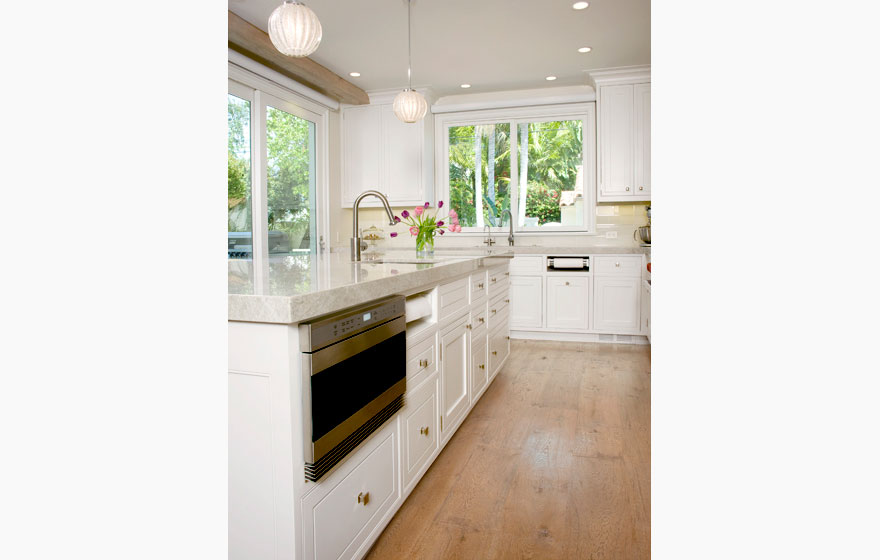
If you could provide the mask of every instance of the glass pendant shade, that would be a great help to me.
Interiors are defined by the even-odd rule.
[[[288,56],[299,57],[304,57],[309,55],[317,49],[322,38],[322,27],[315,13],[305,5],[294,0],[285,0],[283,4],[277,7],[270,16],[268,23],[268,30],[271,41],[278,51]]]
[[[405,89],[394,98],[393,105],[393,113],[402,121],[408,123],[413,123],[423,118],[427,111],[427,101],[421,94],[414,90],[410,89]]]

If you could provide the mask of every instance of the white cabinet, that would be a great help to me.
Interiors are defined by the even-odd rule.
[[[589,330],[590,288],[590,277],[585,275],[575,276],[565,276],[558,275],[546,277],[546,327],[551,328],[581,330]]]
[[[642,280],[641,309],[641,334],[645,335],[650,343],[651,323],[651,286],[648,280]]]
[[[524,328],[542,328],[543,310],[543,276],[511,276],[509,281],[510,297],[510,325],[511,329]]]
[[[403,123],[393,114],[392,105],[383,103],[364,106],[347,107],[342,110],[342,156],[343,160],[342,203],[344,207],[351,207],[357,195],[365,190],[374,189],[385,194],[392,206],[413,206],[429,201],[433,194],[430,187],[432,142],[429,137],[432,133],[430,119],[423,119],[415,123]],[[362,202],[362,206],[377,206],[381,203],[371,196]]]
[[[650,176],[651,148],[651,92],[649,71],[639,69],[628,74],[620,71],[598,72],[591,74],[597,89],[598,121],[599,184],[597,201],[602,202],[650,200],[651,180]]]
[[[487,328],[483,327],[474,333],[472,340],[471,363],[471,394],[476,398],[488,384],[489,373],[488,344]]]
[[[439,442],[438,432],[439,412],[437,397],[437,376],[420,385],[416,390],[407,392],[405,409],[401,412],[402,444],[401,452],[403,483],[404,492],[408,491],[411,485],[415,484],[417,475],[424,469],[438,448]]]
[[[440,383],[441,427],[442,441],[447,439],[468,410],[470,402],[468,372],[471,358],[468,346],[468,334],[469,316],[466,314],[445,328],[440,334]]]
[[[595,287],[594,296],[594,329],[601,332],[620,333],[639,333],[639,300],[640,278],[623,276],[607,275],[595,275],[594,280]]]

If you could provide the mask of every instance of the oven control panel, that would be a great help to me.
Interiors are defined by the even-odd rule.
[[[405,299],[401,296],[395,296],[390,299],[382,300],[340,312],[329,316],[325,316],[300,325],[301,341],[301,351],[312,352],[338,341],[352,336],[405,314]]]

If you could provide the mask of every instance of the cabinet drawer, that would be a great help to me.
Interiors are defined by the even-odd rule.
[[[468,306],[468,296],[469,276],[440,286],[439,291],[439,314],[440,320],[447,318]]]
[[[433,378],[414,391],[407,394],[407,402],[402,414],[402,459],[403,487],[407,489],[416,476],[438,448],[438,436],[437,425],[439,414],[437,395],[437,379]]]
[[[470,323],[473,329],[475,330],[488,325],[488,311],[487,304],[482,304],[471,310],[471,319]]]
[[[470,276],[471,294],[470,301],[472,303],[486,296],[487,292],[487,272],[484,270]]]
[[[318,560],[333,560],[352,556],[372,529],[394,503],[399,494],[396,467],[396,431],[391,429],[383,440],[345,476],[326,493],[313,492],[304,499],[304,531],[306,558]],[[356,456],[348,460],[357,460]]]
[[[471,386],[472,400],[476,398],[485,387],[488,381],[489,367],[488,352],[487,348],[488,340],[485,329],[481,329],[481,335],[472,337],[471,366]]]
[[[407,385],[415,387],[432,374],[437,371],[437,335],[434,333],[426,339],[414,345],[407,350],[407,358],[406,367]]]
[[[497,268],[488,270],[488,294],[491,299],[502,293],[506,293],[509,288],[509,280],[510,272],[504,268]]]
[[[612,274],[624,276],[641,276],[641,256],[596,256],[592,257],[594,274]]]
[[[507,316],[510,301],[508,292],[504,294],[500,294],[495,298],[490,301],[488,312],[488,319],[489,327],[493,329],[499,324],[502,318]]]
[[[543,256],[517,256],[511,261],[510,268],[511,275],[519,275],[539,274],[544,271]]]

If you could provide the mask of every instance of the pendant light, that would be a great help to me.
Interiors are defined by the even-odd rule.
[[[284,0],[283,4],[277,7],[270,16],[268,23],[268,30],[271,41],[278,51],[288,56],[299,57],[304,57],[313,53],[318,47],[322,38],[322,27],[315,13],[304,4],[296,0]]]
[[[423,118],[427,111],[427,102],[424,96],[412,89],[411,68],[411,4],[412,0],[407,0],[408,6],[408,53],[409,57],[408,72],[408,77],[409,87],[405,89],[395,97],[392,108],[395,115],[402,121],[408,123],[414,123]]]

